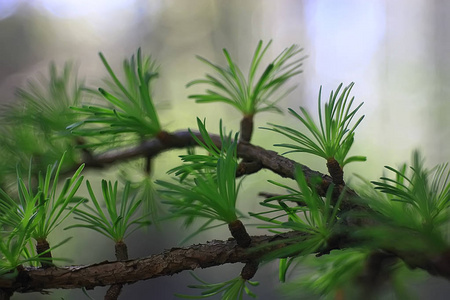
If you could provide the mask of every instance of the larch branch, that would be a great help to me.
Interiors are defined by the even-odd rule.
[[[11,290],[19,292],[32,292],[50,289],[70,289],[83,287],[90,289],[99,286],[104,286],[116,284],[127,284],[163,276],[173,275],[182,271],[217,266],[229,263],[245,263],[259,261],[266,255],[273,251],[297,242],[306,234],[297,232],[289,232],[282,234],[274,235],[252,236],[252,245],[248,248],[239,247],[234,239],[223,241],[215,240],[202,244],[198,244],[185,247],[177,247],[148,257],[131,260],[110,262],[106,261],[92,265],[42,268],[23,268],[17,277],[12,279],[0,278],[0,289]]]

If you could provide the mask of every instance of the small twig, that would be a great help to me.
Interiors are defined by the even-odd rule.
[[[343,170],[342,168],[335,158],[331,158],[329,159],[328,159],[326,164],[330,175],[331,175],[332,179],[334,184],[339,185],[345,185],[343,177]]]
[[[240,142],[244,142],[248,143],[252,140],[251,139],[253,131],[254,124],[253,123],[253,115],[245,115],[242,119],[240,123],[240,136],[239,138]]]
[[[146,175],[150,175],[152,170],[152,158],[150,157],[146,157],[145,162],[145,166],[144,171]]]
[[[128,249],[126,244],[122,241],[119,241],[115,243],[115,255],[117,260],[120,261],[124,261],[129,259],[128,254]]]
[[[123,261],[128,260],[128,249],[126,244],[122,241],[119,241],[115,243],[115,255],[117,260],[119,261]],[[117,300],[123,288],[123,284],[114,284],[110,286],[110,287],[107,291],[104,298],[106,300]]]
[[[249,280],[253,278],[257,271],[259,266],[259,262],[257,261],[251,261],[246,263],[241,272],[241,277],[245,280]]]
[[[41,261],[41,265],[43,268],[47,268],[53,266],[52,258],[52,254],[50,250],[50,246],[47,240],[45,239],[38,239],[37,241],[36,248],[36,252],[39,256],[40,254]]]
[[[119,297],[123,287],[123,284],[115,284],[110,286],[105,295],[104,300],[117,300]]]
[[[230,231],[232,236],[235,238],[238,245],[245,248],[250,246],[251,242],[251,238],[247,232],[245,227],[241,221],[240,220],[236,220],[228,224],[228,227]]]

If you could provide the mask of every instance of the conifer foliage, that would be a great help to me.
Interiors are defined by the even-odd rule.
[[[206,298],[239,299],[258,297],[258,283],[253,277],[274,275],[263,267],[275,261],[279,267],[280,297],[293,298],[355,299],[393,296],[399,298],[409,297],[405,284],[413,268],[425,275],[450,279],[449,209],[450,203],[450,171],[446,163],[429,169],[422,154],[415,150],[410,163],[405,163],[398,168],[386,166],[386,175],[372,181],[343,172],[348,163],[365,162],[366,156],[352,154],[352,145],[357,142],[358,127],[365,117],[359,114],[362,105],[351,94],[354,83],[339,85],[324,102],[319,88],[317,116],[303,107],[285,109],[290,115],[283,124],[271,124],[255,129],[252,122],[260,113],[284,113],[283,101],[294,88],[287,85],[302,72],[302,49],[293,44],[263,65],[271,44],[260,41],[256,47],[248,72],[244,73],[230,53],[224,49],[226,65],[222,66],[199,56],[200,61],[209,67],[211,72],[186,84],[204,86],[206,91],[188,96],[200,105],[232,105],[241,115],[240,132],[227,131],[222,121],[197,119],[197,127],[169,132],[161,121],[153,94],[159,69],[155,61],[140,49],[129,59],[124,59],[122,70],[113,70],[105,55],[99,54],[107,75],[103,86],[92,88],[77,79],[76,69],[69,62],[61,70],[51,63],[48,77],[43,76],[18,89],[16,105],[2,108],[0,143],[0,299],[10,299],[15,293],[50,292],[54,289],[83,289],[89,298],[87,290],[101,286],[109,286],[104,299],[118,299],[125,289],[133,289],[132,283],[191,270],[196,282],[190,295],[174,294],[178,297],[192,299]],[[158,254],[135,258],[129,257],[127,237],[150,226],[156,226],[162,235],[166,234],[163,224],[181,219],[189,230],[182,244]],[[69,265],[72,257],[55,255],[55,249],[83,243],[83,232],[89,231],[113,242],[116,260],[81,266]],[[242,263],[242,271],[223,282],[208,282],[194,273],[196,269],[223,265],[229,263]],[[159,178],[152,171],[152,165],[161,152],[184,148],[185,153],[177,158],[179,166],[166,170],[168,176]],[[260,183],[260,199],[243,199],[246,177],[257,177],[260,170],[269,170],[280,176],[279,180]],[[207,230],[212,234],[225,225],[229,238],[190,244],[192,238]],[[263,130],[273,139],[274,149],[265,149],[252,143],[253,130]],[[302,162],[312,155],[321,158],[329,174],[312,170]],[[86,169],[110,172],[107,180],[84,180]],[[254,201],[260,204],[258,210],[249,212],[242,209],[244,201]],[[259,235],[249,235],[248,227],[258,224]],[[278,194],[264,192],[267,183],[278,190]],[[219,133],[211,132],[209,124],[219,122]],[[281,155],[275,152],[279,147],[289,150]],[[297,161],[287,155],[298,151]],[[353,176],[352,187],[346,184]],[[116,175],[121,180],[109,180]]]

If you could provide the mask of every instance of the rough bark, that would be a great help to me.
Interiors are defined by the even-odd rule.
[[[0,289],[13,290],[19,292],[33,292],[49,289],[70,289],[83,287],[90,289],[99,286],[104,286],[116,284],[128,284],[143,280],[164,276],[173,275],[182,271],[215,266],[231,263],[259,261],[270,252],[284,247],[290,244],[298,242],[295,238],[300,238],[306,235],[295,231],[283,234],[268,236],[253,236],[251,248],[239,247],[233,238],[226,241],[213,240],[204,244],[198,244],[187,247],[173,248],[162,253],[139,259],[113,262],[106,261],[92,265],[43,268],[24,268],[15,279],[0,278]]]
[[[250,263],[247,270],[243,270],[243,274],[249,277],[252,269],[256,272],[255,263],[264,260],[265,256],[279,249],[298,243],[306,234],[298,232],[290,232],[274,235],[252,236],[252,243],[250,248],[239,247],[234,239],[223,241],[215,240],[202,244],[192,245],[187,247],[173,248],[162,253],[139,259],[113,262],[106,261],[92,265],[42,268],[22,268],[16,278],[0,277],[0,289],[3,293],[12,291],[21,292],[41,292],[47,289],[64,289],[83,288],[91,289],[97,286],[104,286],[116,284],[128,284],[143,280],[164,276],[173,275],[182,271],[215,266],[231,263]],[[438,256],[429,258],[419,253],[406,254],[402,253],[393,254],[413,267],[421,268],[433,275],[441,276],[450,280],[450,261],[449,257],[450,249]]]

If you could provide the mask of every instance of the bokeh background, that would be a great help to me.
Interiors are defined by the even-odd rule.
[[[245,70],[259,40],[274,41],[265,58],[267,62],[289,45],[298,44],[305,49],[304,73],[295,77],[290,83],[298,88],[280,105],[284,108],[304,106],[315,112],[319,87],[323,86],[324,98],[341,83],[356,82],[352,92],[358,102],[364,102],[361,112],[366,116],[358,131],[353,152],[368,157],[367,162],[347,166],[346,174],[356,172],[371,180],[380,176],[384,165],[396,166],[408,160],[413,149],[421,149],[429,165],[449,161],[450,113],[450,58],[450,2],[435,0],[375,0],[371,1],[255,0],[27,0],[0,0],[0,102],[15,103],[14,90],[39,73],[46,73],[51,60],[61,67],[68,60],[77,62],[80,77],[91,87],[97,87],[106,74],[97,54],[103,52],[113,67],[118,69],[123,59],[132,55],[139,46],[159,62],[161,73],[153,92],[161,108],[161,119],[167,130],[195,128],[195,117],[206,118],[212,131],[216,131],[221,117],[229,130],[238,130],[240,116],[231,108],[221,105],[196,105],[187,95],[202,91],[200,86],[185,89],[186,83],[204,75],[208,69],[194,57],[199,55],[218,63],[226,63],[221,51],[225,47]],[[184,230],[180,224],[163,224],[159,230],[153,229],[131,237],[129,243],[130,257],[146,256],[177,245]],[[194,283],[188,273],[141,282],[124,288],[123,299],[172,299],[174,292],[189,293],[185,282]],[[74,239],[59,251],[74,257],[73,264],[86,264],[114,258],[113,243],[80,230],[83,240]],[[252,210],[258,202],[257,192],[269,189],[264,180],[277,178],[264,171],[260,176],[246,178],[243,211]],[[261,299],[277,299],[276,267],[268,264],[260,270],[255,279],[262,283],[256,290]],[[441,299],[450,291],[447,282],[432,280],[413,287],[420,299]],[[212,281],[228,279],[240,272],[241,264],[200,271],[199,275]],[[176,154],[163,154],[155,165],[155,177],[163,177],[166,170],[177,163]],[[257,117],[256,128],[269,122],[288,124],[294,121],[287,115],[265,113]],[[274,134],[256,129],[253,142],[267,148],[280,141]],[[323,162],[304,155],[290,155],[295,159],[322,172],[326,170]],[[51,299],[81,299],[85,297],[80,291],[55,291]],[[194,243],[214,238],[227,238],[224,231],[199,237]],[[97,300],[103,297],[105,289],[98,288],[88,293]],[[38,299],[39,295],[14,296],[14,299]],[[86,172],[93,179],[108,175]],[[73,233],[61,231],[61,236]]]

